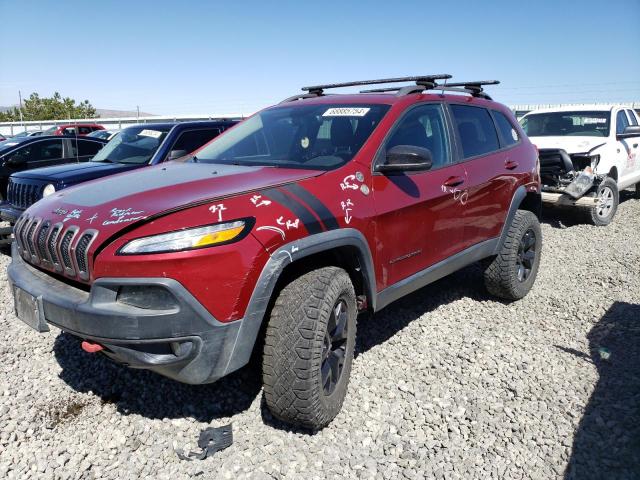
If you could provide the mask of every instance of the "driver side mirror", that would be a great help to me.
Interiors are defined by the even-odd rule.
[[[622,133],[616,135],[616,136],[618,140],[626,138],[635,137],[637,136],[640,137],[640,125],[630,125],[626,127]]]
[[[188,152],[185,150],[173,150],[169,152],[168,160],[173,160],[181,157],[187,154]]]
[[[376,170],[383,173],[388,173],[410,171],[425,171],[430,169],[433,164],[432,154],[430,150],[421,147],[408,145],[397,145],[387,151],[384,163],[377,165]]]

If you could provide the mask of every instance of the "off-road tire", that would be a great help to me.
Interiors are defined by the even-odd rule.
[[[316,430],[327,426],[339,412],[346,395],[355,345],[357,308],[355,292],[349,276],[344,270],[336,267],[324,267],[298,277],[281,290],[271,312],[266,332],[262,368],[265,401],[272,414],[283,421],[295,425]],[[336,318],[335,309],[339,303],[342,310],[346,304],[346,319],[341,315],[347,332],[344,341],[344,361],[341,372],[330,394],[326,394],[321,370],[327,349],[326,341],[329,322]]]
[[[600,205],[590,208],[587,213],[587,217],[590,222],[591,223],[596,226],[606,226],[611,223],[617,211],[619,203],[619,192],[617,184],[613,178],[606,177],[598,187],[596,194],[597,198],[601,196],[603,190],[607,189],[611,192],[612,198],[612,204],[606,216],[598,215],[601,208]]]
[[[540,262],[542,242],[542,234],[539,221],[533,212],[518,209],[511,224],[508,228],[505,241],[499,253],[487,266],[484,273],[485,286],[492,295],[509,300],[518,300],[524,297],[530,290],[535,282]],[[533,233],[535,242],[533,246],[534,254],[528,274],[524,280],[519,278],[520,264],[521,260],[519,256],[523,247],[522,243],[525,239],[525,235]]]

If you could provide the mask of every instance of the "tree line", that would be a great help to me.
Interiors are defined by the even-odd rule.
[[[9,122],[21,121],[58,120],[80,118],[96,118],[96,111],[89,101],[85,100],[79,103],[68,97],[63,97],[56,91],[52,97],[42,97],[37,93],[33,92],[28,98],[23,101],[22,109],[22,119],[20,113],[20,109],[16,106],[5,112],[0,112],[0,121],[11,121]]]

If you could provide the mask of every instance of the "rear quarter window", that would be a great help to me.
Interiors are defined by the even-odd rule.
[[[481,107],[474,107],[463,105],[452,104],[450,105],[454,120],[460,138],[464,159],[486,154],[496,151],[500,148],[497,134],[493,120],[488,110]]]
[[[506,147],[517,144],[519,140],[519,135],[517,130],[509,119],[502,113],[496,110],[492,111],[495,121],[495,123],[500,134],[500,138],[502,146]]]

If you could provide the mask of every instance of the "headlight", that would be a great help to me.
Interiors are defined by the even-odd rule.
[[[600,159],[600,155],[598,154],[596,155],[592,155],[591,158],[591,165],[592,169],[594,169],[598,166]]]
[[[155,235],[136,239],[129,242],[118,251],[122,255],[174,252],[195,249],[217,245],[239,240],[249,225],[247,220],[239,220],[237,221],[201,227],[191,228],[174,232]]]
[[[43,197],[44,198],[55,193],[56,190],[54,185],[52,184],[47,184],[44,188],[42,193]]]

